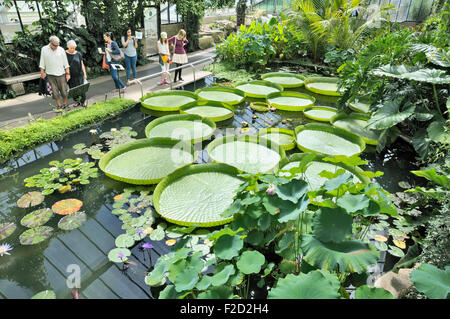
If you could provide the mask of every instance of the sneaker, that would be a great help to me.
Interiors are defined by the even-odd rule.
[[[158,83],[158,85],[162,85],[166,82],[163,80],[162,80]]]
[[[180,81],[184,81],[184,79],[180,77],[179,80]]]

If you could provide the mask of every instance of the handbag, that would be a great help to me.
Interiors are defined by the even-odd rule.
[[[106,69],[109,70],[110,68],[108,64],[106,64],[106,55],[103,55],[102,65],[102,69]]]
[[[124,60],[124,57],[125,59],[124,53],[122,49],[120,49],[120,54],[110,54],[111,56],[112,61],[116,62],[120,62],[120,61]]]

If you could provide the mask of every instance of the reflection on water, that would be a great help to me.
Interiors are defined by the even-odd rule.
[[[141,113],[140,106],[136,107],[112,119],[72,134],[62,140],[40,146],[17,159],[12,160],[0,168],[0,223],[13,222],[18,226],[14,233],[0,244],[7,243],[13,246],[11,254],[0,257],[0,298],[29,298],[42,290],[51,289],[55,291],[58,298],[71,298],[71,265],[78,265],[81,277],[80,292],[84,298],[152,298],[150,289],[143,281],[148,268],[142,260],[142,253],[136,246],[132,250],[133,254],[131,258],[137,263],[124,274],[121,270],[122,266],[109,262],[107,254],[115,245],[114,241],[117,236],[124,232],[121,228],[122,222],[115,216],[111,214],[114,196],[122,191],[126,184],[112,180],[100,172],[100,178],[92,179],[90,183],[68,193],[48,196],[41,205],[29,209],[18,208],[16,202],[22,195],[32,190],[25,187],[23,179],[36,174],[52,160],[81,157],[88,161],[88,155],[74,155],[72,146],[79,143],[94,144],[101,133],[124,126],[131,126],[138,134],[137,138],[145,138],[144,127],[154,118],[151,114]],[[88,220],[81,228],[70,231],[59,230],[57,224],[61,216],[55,214],[46,225],[54,228],[55,232],[52,238],[34,246],[20,246],[19,235],[27,229],[19,224],[22,217],[36,209],[50,207],[54,202],[67,198],[77,198],[84,202],[82,209],[88,216]],[[292,129],[301,124],[312,122],[301,113],[293,112],[258,112],[251,110],[247,103],[237,108],[234,118],[218,123],[219,135],[228,133],[227,128],[234,128],[234,133],[241,134],[242,121],[248,122],[250,127],[258,129],[270,127],[278,127]],[[382,171],[386,174],[376,179],[389,192],[399,191],[398,182],[407,179],[409,170],[414,169],[403,158],[410,155],[399,154],[400,150],[395,149],[379,155],[375,152],[366,152],[361,156],[369,162],[365,169]],[[201,87],[212,85],[216,81],[212,76],[193,84],[187,85],[183,89],[193,91]],[[316,105],[334,105],[337,99],[311,94],[317,99]],[[163,241],[159,245],[155,242],[154,261],[161,254],[169,252]],[[208,154],[204,151],[199,154],[198,162],[208,162]],[[98,131],[98,135],[90,135],[89,130],[94,128]],[[288,154],[299,152],[292,149]],[[204,141],[203,148],[210,142]],[[302,89],[304,93],[312,94]],[[247,134],[256,132],[251,130]]]

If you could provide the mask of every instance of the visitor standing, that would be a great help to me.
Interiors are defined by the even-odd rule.
[[[127,82],[126,85],[130,85],[130,74],[132,69],[133,74],[133,78],[135,81],[137,77],[136,73],[137,53],[138,43],[137,39],[132,35],[132,30],[128,29],[126,32],[126,37],[123,37],[122,41],[122,45],[124,49],[124,57],[126,69]]]
[[[118,75],[118,70],[117,65],[120,65],[120,61],[121,51],[117,43],[112,40],[112,32],[106,32],[103,36],[105,43],[106,41],[105,52],[100,53],[106,55],[106,64],[108,65],[117,90],[123,89],[124,90],[126,89],[126,85],[122,82]]]
[[[169,73],[168,73],[170,65],[169,63],[170,61],[170,54],[168,41],[166,32],[161,32],[160,37],[160,38],[157,43],[159,56],[159,63],[163,72],[168,72],[166,73],[162,73],[161,76],[161,81],[159,82],[159,86],[165,83],[169,84],[167,78],[169,77]]]
[[[177,68],[188,62],[188,60],[186,52],[184,48],[184,46],[188,44],[189,42],[186,38],[186,34],[185,30],[181,29],[180,29],[177,35],[172,37],[168,40],[169,44],[170,45],[174,46],[174,52],[172,62],[176,63]],[[181,76],[182,72],[181,68],[177,70],[175,70],[175,73],[174,82],[177,82],[177,76],[179,81],[184,81]]]
[[[39,67],[40,67],[41,78],[43,79],[47,78],[53,90],[53,98],[55,99],[58,106],[58,111],[61,111],[61,107],[66,108],[67,104],[68,88],[67,83],[70,79],[70,68],[65,50],[60,47],[60,39],[56,36],[50,36],[48,45],[42,47],[41,51]],[[61,97],[63,100],[63,105],[61,105]]]
[[[68,82],[69,88],[73,88],[82,85],[87,78],[85,67],[83,61],[82,54],[76,50],[77,45],[74,40],[67,41],[67,49],[66,51],[68,63],[69,63],[71,76]],[[80,105],[85,106],[86,97],[85,93],[81,95],[73,98],[76,102],[75,107]]]

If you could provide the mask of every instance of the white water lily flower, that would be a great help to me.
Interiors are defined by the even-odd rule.
[[[111,128],[111,132],[116,132],[118,130],[115,128]]]
[[[50,170],[52,172],[59,170],[57,167],[51,167]]]
[[[93,134],[91,135],[97,134],[97,130],[96,129],[92,129],[88,132],[90,132],[90,134]]]
[[[4,254],[11,255],[7,252],[13,249],[9,244],[4,244],[0,245],[0,256],[3,256]]]
[[[68,174],[69,174],[73,172],[73,169],[69,168],[67,170],[66,168],[64,172]]]

